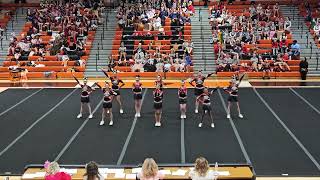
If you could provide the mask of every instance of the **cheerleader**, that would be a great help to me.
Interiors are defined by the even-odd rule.
[[[138,76],[140,75],[136,76],[136,80],[133,84],[132,90],[134,95],[135,111],[136,111],[135,116],[136,117],[141,117],[140,112],[141,112],[142,100],[142,83],[140,81],[140,76]]]
[[[110,77],[109,76],[107,72],[103,69],[101,69],[106,76],[110,79],[112,85],[111,88],[116,94],[115,97],[117,98],[115,98],[118,103],[120,107],[120,114],[123,114],[123,110],[122,105],[120,93],[120,88],[122,88],[125,84],[122,80],[117,77],[116,73],[114,73],[114,76]]]
[[[229,94],[228,101],[227,114],[227,118],[229,119],[231,118],[230,113],[230,111],[231,103],[235,102],[237,105],[238,112],[238,116],[239,118],[243,118],[243,116],[240,111],[240,108],[238,98],[238,87],[244,76],[245,75],[242,75],[237,83],[237,77],[233,77],[230,82],[230,85],[227,87],[222,89]]]
[[[212,75],[214,73],[210,73],[206,76],[203,76],[202,73],[202,71],[199,71],[197,76],[192,79],[189,83],[194,87],[195,87],[194,93],[196,97],[197,100],[198,98],[203,92],[204,87],[204,83],[205,79],[206,79]],[[200,101],[196,100],[195,105],[195,111],[196,115],[198,112],[199,102]],[[195,85],[192,83],[195,82]]]
[[[89,99],[90,94],[93,90],[91,86],[87,85],[87,79],[88,78],[84,77],[84,80],[82,85],[77,78],[73,75],[74,78],[81,87],[82,90],[81,95],[81,101],[80,112],[77,117],[78,119],[82,117],[84,106],[86,105],[88,109],[89,113],[90,114],[88,118],[90,119],[93,118],[93,114],[92,114],[90,102],[90,97]]]
[[[185,83],[184,79],[183,81],[182,79],[181,86],[178,90],[178,95],[179,99],[180,109],[181,114],[180,118],[183,119],[183,118],[186,119],[186,113],[187,97],[187,89]]]
[[[107,114],[109,114],[110,122],[109,121],[109,126],[112,126],[113,124],[112,104],[113,97],[117,95],[117,93],[113,91],[110,87],[109,83],[107,82],[105,82],[105,86],[104,88],[102,87],[98,84],[96,85],[102,90],[103,94],[103,107],[102,116],[102,120],[101,120],[99,125],[102,126],[105,124],[105,119]]]
[[[218,88],[216,88],[209,92],[208,88],[206,87],[205,87],[202,94],[196,98],[196,99],[202,103],[202,108],[203,112],[202,114],[201,121],[198,126],[200,128],[201,128],[203,123],[204,117],[204,115],[208,113],[211,121],[211,127],[214,128],[213,117],[212,113],[210,112],[212,111],[210,97],[217,89]]]
[[[162,106],[163,95],[163,91],[160,86],[160,85],[159,83],[156,87],[156,88],[153,92],[154,101],[155,117],[155,121],[156,121],[155,125],[156,127],[160,127],[161,126],[161,122]]]
[[[161,75],[157,75],[157,77],[155,83],[156,88],[159,84],[161,91],[163,89],[163,85],[164,85],[162,78],[162,76]]]

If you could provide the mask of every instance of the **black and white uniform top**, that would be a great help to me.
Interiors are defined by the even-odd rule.
[[[179,104],[186,104],[187,102],[187,88],[185,87],[180,87],[178,90]]]
[[[162,91],[163,87],[163,82],[162,77],[159,81],[158,78],[155,82],[155,83],[156,88],[159,84],[159,86]]]
[[[207,110],[210,111],[211,109],[211,101],[210,96],[218,89],[214,89],[210,92],[201,94],[200,97],[202,97],[203,101],[202,99],[202,106],[203,110]]]
[[[123,85],[123,81],[120,79],[114,77],[110,77],[111,83],[112,84],[111,89],[116,93],[115,97],[116,96],[120,95],[120,88],[119,84],[122,83]]]
[[[162,108],[163,92],[161,89],[156,89],[153,91],[154,101],[154,108],[156,109],[160,109]]]
[[[92,90],[91,86],[85,85],[80,84],[82,90],[81,93],[81,102],[84,103],[89,103],[90,101],[90,100],[89,96],[92,91]]]
[[[134,99],[138,100],[142,99],[142,83],[138,82],[135,82],[134,81],[132,90],[134,94]]]
[[[112,108],[112,101],[113,95],[114,97],[116,95],[116,91],[115,93],[114,91],[110,89],[108,90],[105,88],[102,89],[103,93],[103,108],[110,108],[108,109]]]
[[[224,91],[228,93],[229,94],[228,101],[231,102],[238,102],[238,87],[239,83],[234,84],[236,85],[231,85],[225,88],[224,87]]]
[[[198,76],[196,77],[194,77],[192,81],[190,83],[194,82],[196,83],[195,88],[194,94],[197,96],[199,96],[203,93],[204,85],[203,85],[206,78],[207,77],[201,76],[200,77]]]

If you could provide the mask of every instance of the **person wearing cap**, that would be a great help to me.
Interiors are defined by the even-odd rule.
[[[85,77],[82,85],[77,78],[73,75],[74,78],[81,87],[82,90],[81,95],[81,101],[80,112],[77,117],[78,119],[82,117],[83,113],[83,109],[86,105],[87,106],[89,113],[89,119],[93,118],[93,114],[92,114],[90,102],[90,97],[89,99],[90,94],[93,90],[91,86],[87,85],[87,78]]]
[[[200,123],[199,123],[198,127],[201,128],[203,124],[204,116],[206,114],[208,114],[210,118],[211,122],[211,127],[214,128],[213,118],[211,104],[210,96],[218,89],[216,88],[214,89],[209,92],[209,89],[206,87],[204,87],[203,92],[201,95],[197,97],[197,101],[201,102],[202,106],[202,110],[203,110]]]
[[[135,108],[136,114],[135,112],[135,117],[141,117],[141,116],[140,112],[141,114],[142,98],[142,83],[140,81],[140,76],[138,75],[137,74],[135,82],[133,84],[132,91],[134,95],[134,100]]]
[[[239,81],[237,81],[237,76],[233,76],[228,87],[223,88],[224,91],[229,94],[227,101],[228,101],[227,112],[227,118],[229,119],[231,118],[230,113],[231,104],[234,102],[237,104],[238,113],[238,117],[241,118],[243,118],[243,115],[241,114],[240,107],[238,99],[238,87],[240,83],[244,77],[244,75],[242,75],[239,79]]]
[[[112,103],[113,97],[117,95],[117,93],[111,89],[109,84],[106,80],[104,88],[102,87],[97,83],[97,86],[102,90],[103,94],[103,105],[102,118],[99,125],[102,126],[105,124],[105,119],[108,113],[110,121],[109,122],[109,126],[112,126],[113,124],[113,118],[112,107]]]
[[[206,76],[203,76],[202,71],[200,70],[197,75],[197,76],[194,77],[189,83],[196,88],[194,90],[195,97],[196,95],[195,110],[196,115],[198,112],[199,102],[198,98],[203,92],[204,87],[204,83],[205,79],[206,79],[212,75],[214,73],[210,73]],[[192,83],[195,82],[195,84]]]
[[[187,97],[187,89],[185,84],[185,80],[182,80],[181,83],[181,85],[179,89],[178,90],[178,94],[180,109],[181,114],[180,118],[182,119],[186,119],[186,113]]]

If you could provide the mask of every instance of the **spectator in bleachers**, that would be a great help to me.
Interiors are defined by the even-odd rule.
[[[141,180],[156,180],[163,179],[164,177],[164,175],[160,172],[159,171],[158,166],[154,160],[155,159],[150,158],[146,158],[143,163],[141,172],[137,174],[137,178]]]
[[[291,50],[289,54],[291,58],[289,59],[297,59],[300,55],[300,46],[297,42],[297,40],[294,40],[290,48]]]
[[[189,177],[193,180],[215,180],[219,177],[216,176],[214,171],[210,171],[209,169],[210,167],[208,162],[204,157],[200,157],[196,159],[194,169],[189,172]]]
[[[302,80],[306,80],[307,75],[308,71],[308,64],[307,59],[305,56],[304,59],[300,62],[299,67],[299,69],[301,77]]]
[[[87,165],[86,163],[86,168],[85,166],[86,172],[83,177],[83,180],[104,180],[104,178],[99,172],[97,163],[93,161],[90,161]]]
[[[47,162],[45,165],[46,172],[45,179],[46,180],[71,180],[71,176],[68,174],[64,172],[60,172],[60,168],[58,163],[56,162]]]

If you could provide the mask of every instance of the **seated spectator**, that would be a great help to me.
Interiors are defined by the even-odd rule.
[[[274,61],[274,71],[279,72],[281,72],[290,71],[290,67],[289,66],[283,59],[280,54],[277,56],[275,63]]]
[[[98,164],[93,161],[92,161],[87,164],[86,165],[85,170],[86,168],[86,172],[83,177],[83,180],[104,180],[104,179],[103,175],[102,177],[98,170]]]
[[[215,173],[214,171],[209,171],[209,164],[207,160],[203,157],[200,157],[196,159],[194,169],[189,172],[189,177],[193,180],[216,180],[218,177]]]
[[[156,180],[163,179],[164,177],[164,175],[158,170],[158,166],[155,161],[151,158],[146,158],[143,163],[141,172],[137,174],[137,178],[141,180]]]
[[[292,44],[290,49],[291,49],[289,53],[289,54],[291,58],[289,59],[298,59],[298,58],[300,55],[300,46],[295,39]]]
[[[60,170],[59,164],[56,162],[50,162],[44,165],[47,167],[45,167],[46,171],[45,180],[71,180],[71,176],[68,174],[64,172],[59,172]]]
[[[253,70],[255,71],[258,72],[258,67],[257,67],[259,59],[258,58],[256,54],[255,52],[251,58],[250,58],[252,71]]]

